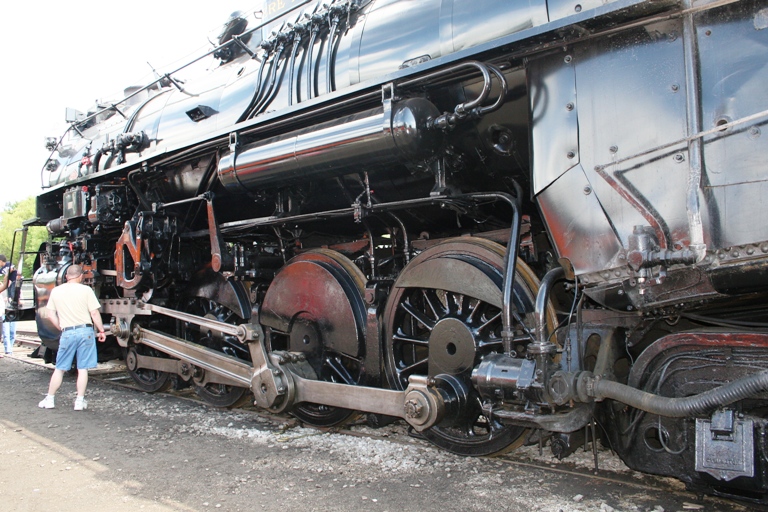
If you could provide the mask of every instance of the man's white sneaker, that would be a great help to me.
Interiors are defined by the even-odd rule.
[[[52,409],[55,407],[54,402],[54,396],[48,395],[43,399],[43,400],[39,402],[38,407],[41,408],[48,409]]]
[[[87,408],[87,401],[82,397],[77,397],[74,404],[74,409],[75,411],[79,411],[86,410]]]

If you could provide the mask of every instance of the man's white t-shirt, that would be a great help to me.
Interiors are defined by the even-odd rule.
[[[70,327],[78,325],[93,323],[90,312],[99,309],[101,306],[92,288],[80,283],[68,282],[54,288],[51,292],[46,308],[56,312],[58,316],[60,328]]]

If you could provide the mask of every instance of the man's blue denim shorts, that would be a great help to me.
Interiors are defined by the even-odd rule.
[[[56,358],[56,368],[64,371],[68,371],[72,368],[73,360],[76,356],[78,369],[91,369],[97,367],[97,359],[96,342],[94,330],[92,326],[84,326],[74,329],[69,329],[62,332],[60,339],[59,348]]]

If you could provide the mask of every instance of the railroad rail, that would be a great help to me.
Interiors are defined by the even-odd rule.
[[[20,344],[23,348],[23,346],[35,348],[40,345],[40,341],[37,336],[36,332],[32,331],[20,330],[16,330],[16,343]]]

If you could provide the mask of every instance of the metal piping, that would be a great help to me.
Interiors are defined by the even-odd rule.
[[[703,158],[703,145],[701,139],[696,138],[688,142],[689,164],[689,173],[688,177],[686,207],[688,218],[690,242],[689,247],[696,255],[696,262],[703,260],[706,255],[706,245],[704,239],[699,193],[701,189]],[[701,131],[702,124],[700,112],[700,103],[698,61],[699,51],[693,17],[694,13],[688,13],[683,16],[683,39],[685,68],[687,120],[688,133],[693,134]],[[694,6],[692,0],[684,0],[685,9],[690,9]]]
[[[547,344],[549,336],[546,328],[547,324],[546,320],[547,306],[549,300],[551,289],[556,282],[564,277],[565,273],[564,269],[559,266],[550,270],[545,276],[541,282],[537,295],[535,307],[535,329],[536,339],[539,344]]]
[[[326,94],[333,92],[333,83],[332,76],[333,68],[332,63],[334,42],[340,19],[339,18],[338,14],[332,15],[331,27],[329,31],[326,64]]]
[[[440,76],[447,73],[453,74],[463,68],[472,67],[480,71],[483,78],[483,88],[479,96],[473,100],[456,105],[453,113],[445,113],[434,118],[430,124],[430,127],[447,130],[452,128],[458,122],[473,116],[481,116],[499,109],[506,99],[507,91],[507,83],[501,70],[492,65],[476,61],[468,61],[420,78],[426,81]],[[481,106],[489,96],[492,86],[492,73],[499,79],[501,92],[494,103],[486,108]]]
[[[368,257],[371,275],[370,280],[376,280],[377,274],[376,264],[375,249],[375,240],[371,229],[368,222],[363,218],[362,223],[368,235],[369,241]]]
[[[269,95],[264,99],[263,103],[259,106],[257,114],[263,113],[276,97],[280,89],[283,82],[283,78],[286,72],[287,68],[287,63],[284,63],[279,77],[276,82],[276,86],[271,90]],[[277,67],[279,68],[279,62]]]
[[[320,29],[313,17],[310,27],[310,37],[307,49],[307,95],[306,99],[308,100],[313,98],[314,86],[314,68],[315,64],[313,61],[313,53],[315,41]]]
[[[257,82],[254,91],[254,95],[247,109],[245,109],[246,114],[241,116],[238,120],[238,122],[241,122],[248,118],[253,107],[258,101],[261,95],[262,76],[265,65],[271,51],[265,46],[264,51],[257,75]]]
[[[493,65],[487,64],[488,69],[498,78],[501,87],[501,91],[495,103],[487,107],[482,107],[477,110],[477,115],[482,116],[495,111],[500,108],[506,99],[507,85],[506,79],[500,69]]]
[[[291,105],[293,104],[294,83],[295,65],[296,56],[298,52],[299,45],[302,38],[301,33],[297,30],[294,35],[293,44],[290,60],[289,67],[288,100],[288,104]],[[298,100],[298,90],[297,92],[297,102]]]
[[[248,135],[255,136],[261,133],[273,131],[288,126],[294,126],[298,123],[318,116],[337,111],[342,108],[352,107],[365,104],[376,98],[381,96],[381,90],[376,89],[345,99],[341,99],[335,103],[327,105],[321,105],[309,111],[298,111],[294,115],[286,118],[276,119],[249,130]],[[398,90],[420,87],[427,82],[451,74],[459,68],[467,66],[463,65],[454,66],[413,79],[398,83]],[[169,162],[201,151],[216,146],[217,141],[212,141],[178,153],[171,157],[156,161],[155,165],[160,167]],[[254,111],[251,111],[243,119],[251,118]],[[768,111],[764,114],[768,116]],[[444,114],[441,118],[448,114]]]
[[[520,232],[521,220],[518,201],[510,195],[505,193],[492,193],[484,194],[469,194],[473,199],[492,199],[505,201],[511,206],[513,217],[510,231],[510,235],[504,262],[504,273],[502,287],[502,337],[505,353],[510,354],[514,336],[512,308],[512,298]]]
[[[407,230],[403,222],[399,217],[392,213],[388,213],[399,225],[401,229],[403,240],[403,252],[405,263],[407,265],[410,261],[410,253],[409,249],[410,247],[410,243]]]
[[[128,172],[126,177],[129,186],[136,196],[140,203],[142,210],[146,211],[151,210],[151,204],[147,200],[145,196],[141,191],[138,186],[133,179],[136,174],[146,172],[146,167],[141,167]]]
[[[279,62],[285,47],[284,43],[281,42],[274,53],[268,74],[269,74],[269,81],[259,92],[258,99],[253,106],[246,117],[246,119],[254,117],[260,110],[263,107],[264,101],[271,93],[274,87],[277,74],[277,70],[279,66]]]

